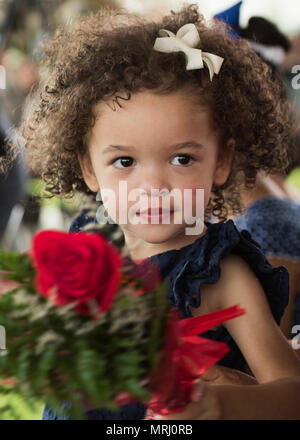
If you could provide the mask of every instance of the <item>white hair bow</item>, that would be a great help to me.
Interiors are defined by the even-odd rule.
[[[204,68],[203,62],[206,64],[209,70],[210,80],[212,80],[214,74],[218,74],[225,58],[206,52],[202,52],[202,50],[195,47],[200,43],[200,39],[198,31],[196,27],[193,23],[188,23],[181,27],[178,31],[176,35],[172,32],[163,28],[159,32],[160,38],[156,38],[153,48],[154,50],[167,53],[180,51],[184,52],[187,60],[186,68],[187,70],[200,69]]]

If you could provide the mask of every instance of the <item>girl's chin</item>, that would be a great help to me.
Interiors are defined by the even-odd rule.
[[[157,244],[164,243],[170,240],[173,240],[176,236],[185,234],[185,232],[183,228],[178,229],[178,225],[162,225],[140,225],[132,229],[128,227],[124,230],[125,236],[127,232],[134,235],[137,239],[141,239],[143,242],[151,244]]]

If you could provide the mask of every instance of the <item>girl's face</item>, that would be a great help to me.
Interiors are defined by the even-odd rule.
[[[204,210],[208,203],[213,182],[218,185],[224,184],[230,172],[231,154],[223,155],[219,147],[220,133],[213,128],[208,108],[194,105],[186,93],[182,91],[165,96],[154,94],[148,91],[132,95],[130,101],[120,100],[122,107],[115,105],[115,112],[104,102],[99,103],[95,108],[97,116],[96,122],[89,134],[88,145],[89,154],[79,158],[85,182],[93,192],[106,189],[112,190],[108,200],[102,195],[105,207],[109,215],[123,230],[126,244],[132,246],[138,237],[142,240],[131,255],[138,259],[189,244],[204,233],[206,228],[187,234],[185,229],[193,226],[187,218],[199,214],[199,209]],[[137,205],[142,210],[152,207],[161,207],[171,211],[166,218],[154,216],[150,217],[141,215]],[[196,189],[204,189],[203,204],[200,196],[196,194]],[[129,195],[134,189],[139,196],[129,200]],[[132,212],[136,212],[135,224],[132,220]],[[166,196],[169,202],[164,205]],[[123,185],[121,194],[119,184]],[[171,192],[177,196],[169,197]],[[161,189],[164,193],[158,194]]]

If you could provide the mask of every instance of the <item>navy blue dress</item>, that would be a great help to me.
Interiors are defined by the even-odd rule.
[[[239,232],[232,220],[222,223],[206,223],[207,231],[205,235],[197,239],[193,243],[178,249],[169,250],[149,257],[159,264],[163,279],[169,277],[169,289],[167,293],[170,306],[178,306],[182,314],[183,318],[192,316],[189,307],[198,308],[201,303],[200,289],[203,284],[215,284],[220,279],[220,260],[231,253],[235,254],[243,258],[249,265],[259,280],[264,290],[275,320],[279,324],[285,308],[288,304],[289,290],[289,276],[287,271],[283,266],[275,267],[271,266],[262,252],[260,246],[252,239],[250,233],[244,230]],[[241,352],[231,336],[222,324],[215,330],[209,330],[201,335],[206,338],[224,342],[229,345],[230,351],[218,364],[244,371],[246,367],[246,362]],[[140,402],[122,406],[118,412],[112,412],[102,408],[86,412],[86,419],[109,420],[126,420],[143,419],[145,412],[145,407]],[[70,232],[77,232],[85,225],[90,222],[96,222],[95,219],[87,217],[84,210],[76,220],[71,224]],[[69,419],[58,415],[46,405],[43,414],[43,420]],[[67,406],[67,401],[61,404]]]

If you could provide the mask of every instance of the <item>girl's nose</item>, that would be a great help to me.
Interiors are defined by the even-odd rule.
[[[161,169],[157,170],[152,167],[147,170],[142,170],[139,183],[140,188],[149,195],[156,196],[164,195],[166,192],[171,190],[170,183],[168,183],[168,179],[166,174],[166,170]]]
[[[143,193],[150,197],[150,196],[154,197],[158,197],[167,195],[171,190],[168,184],[164,182],[159,181],[151,182],[153,183],[147,182],[141,183],[140,187]]]

